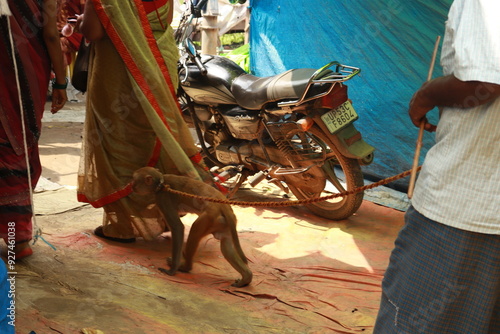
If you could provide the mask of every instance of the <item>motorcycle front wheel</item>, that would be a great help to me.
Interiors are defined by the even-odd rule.
[[[309,131],[305,132],[300,131],[289,135],[288,141],[295,150],[305,155],[329,156],[322,166],[314,166],[305,172],[284,177],[286,183],[291,191],[298,200],[322,197],[355,189],[364,185],[363,175],[358,160],[349,158],[339,154],[332,155],[333,151],[328,143],[329,141],[322,131],[316,127],[312,127]],[[346,219],[355,213],[359,208],[363,199],[363,191],[350,195],[337,197],[329,200],[316,202],[304,205],[313,213],[321,217],[333,220],[341,220]],[[307,164],[307,159],[303,159],[302,165]]]

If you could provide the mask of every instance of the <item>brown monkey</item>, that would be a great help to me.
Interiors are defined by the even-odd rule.
[[[216,239],[220,240],[222,253],[231,266],[242,275],[242,279],[237,280],[232,285],[238,287],[246,286],[251,282],[253,275],[247,265],[247,259],[241,248],[236,229],[236,217],[230,205],[220,203],[208,202],[179,195],[164,190],[165,186],[180,191],[205,197],[225,199],[224,195],[208,184],[188,177],[168,174],[163,174],[157,169],[150,167],[143,167],[133,173],[132,190],[141,195],[156,193],[156,204],[162,212],[172,233],[172,257],[169,270],[159,268],[163,272],[173,276],[179,270],[187,273],[192,269],[193,257],[202,238],[212,233]],[[184,250],[184,260],[181,264],[182,256],[181,257],[184,235],[184,227],[178,215],[182,212],[196,213],[198,217],[192,225]]]

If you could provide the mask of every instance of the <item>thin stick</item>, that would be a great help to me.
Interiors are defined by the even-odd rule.
[[[416,179],[417,170],[418,166],[420,153],[422,145],[423,134],[424,134],[425,121],[422,120],[420,124],[418,138],[417,137],[416,149],[414,157],[412,169],[409,186],[407,194],[408,198],[411,199],[413,195],[413,191]],[[431,81],[436,58],[441,36],[437,36],[431,61],[427,77],[427,81]]]

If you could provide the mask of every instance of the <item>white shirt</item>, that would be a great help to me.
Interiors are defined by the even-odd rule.
[[[416,210],[432,220],[464,230],[489,234],[500,234],[500,97],[492,102],[477,107],[464,109],[454,108],[443,108],[436,134],[436,143],[428,152],[415,187],[412,203]],[[442,50],[441,61],[445,75],[453,74],[462,81],[479,81],[500,84],[500,0],[455,0],[450,9]],[[471,99],[480,99],[489,93],[484,89],[480,89]]]

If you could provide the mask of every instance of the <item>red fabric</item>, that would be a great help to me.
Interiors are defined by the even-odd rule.
[[[199,164],[203,159],[202,155],[200,154],[202,153],[198,153],[190,157],[191,161],[195,164]]]
[[[28,201],[25,206],[21,207],[25,212],[19,212],[20,205],[14,206],[0,206],[0,214],[2,217],[2,222],[0,225],[0,236],[4,240],[6,244],[10,244],[8,240],[14,239],[16,243],[27,241],[32,239],[32,214],[31,207],[29,201]],[[13,226],[15,229],[14,235],[8,228]]]
[[[151,49],[155,57],[157,63],[161,70],[170,90],[171,94],[175,97],[177,94],[170,76],[167,66],[157,45],[153,33],[146,16],[146,12],[141,11],[145,7],[141,7],[140,4],[141,0],[135,0],[139,13],[140,18],[143,25],[143,29],[146,36]],[[181,108],[179,104],[177,99],[175,99],[179,111],[181,114]],[[158,1],[157,3],[158,7],[161,1]],[[147,2],[143,2],[144,5]]]
[[[14,151],[8,144],[0,145],[0,187],[1,191],[0,196],[0,237],[7,241],[9,223],[15,223],[16,230],[14,237],[16,242],[30,240],[32,236],[32,223],[31,225],[32,212],[26,163],[24,155],[17,155]],[[29,152],[29,156],[31,171],[31,181],[34,188],[41,174],[41,166],[39,156],[38,146],[36,144]],[[0,126],[0,142],[6,141],[7,137],[5,132]]]
[[[125,187],[107,196],[101,198],[95,201],[92,201],[88,199],[85,195],[86,194],[78,193],[77,196],[77,200],[80,202],[92,204],[91,205],[96,208],[99,208],[112,203],[131,194],[132,192],[132,188],[131,184],[127,184]]]
[[[29,147],[36,145],[40,132],[41,124],[50,76],[50,60],[42,36],[42,28],[39,22],[43,22],[41,11],[37,1],[33,0],[19,1],[10,0],[9,5],[14,16],[9,17],[16,50],[20,83],[25,114],[27,133],[27,142]],[[19,98],[19,94],[17,88],[13,59],[4,55],[11,55],[9,33],[5,17],[2,21],[2,43],[0,43],[0,78],[0,99],[2,103],[1,107],[0,120],[15,151],[20,155],[23,151],[23,142]],[[25,22],[34,22],[29,25]]]
[[[9,0],[8,3],[13,15],[8,17],[0,17],[0,70],[0,124],[0,214],[2,218],[0,222],[0,236],[5,239],[7,235],[8,223],[16,223],[15,241],[23,241],[31,239],[32,231],[31,221],[32,213],[24,145],[24,140],[21,113],[22,108],[23,114],[28,155],[32,186],[35,186],[41,174],[41,166],[39,158],[38,141],[40,135],[41,121],[46,100],[51,68],[49,58],[42,35],[43,19],[39,1],[33,0],[18,1],[14,0]],[[13,55],[14,53],[18,69],[16,81],[15,65]],[[15,53],[11,48],[10,35],[13,39]],[[18,80],[20,88],[18,91]]]
[[[58,29],[60,32],[68,22],[68,18],[76,18],[76,15],[80,15],[83,14],[85,0],[59,0],[60,4],[59,5],[58,18],[57,23]],[[72,59],[72,53],[77,52],[79,48],[82,38],[82,34],[78,33],[74,33],[69,36],[61,36],[61,44],[65,57],[66,63],[71,65]]]
[[[146,13],[149,13],[154,11],[158,8],[165,5],[168,1],[166,0],[142,0],[144,9],[145,9]]]

